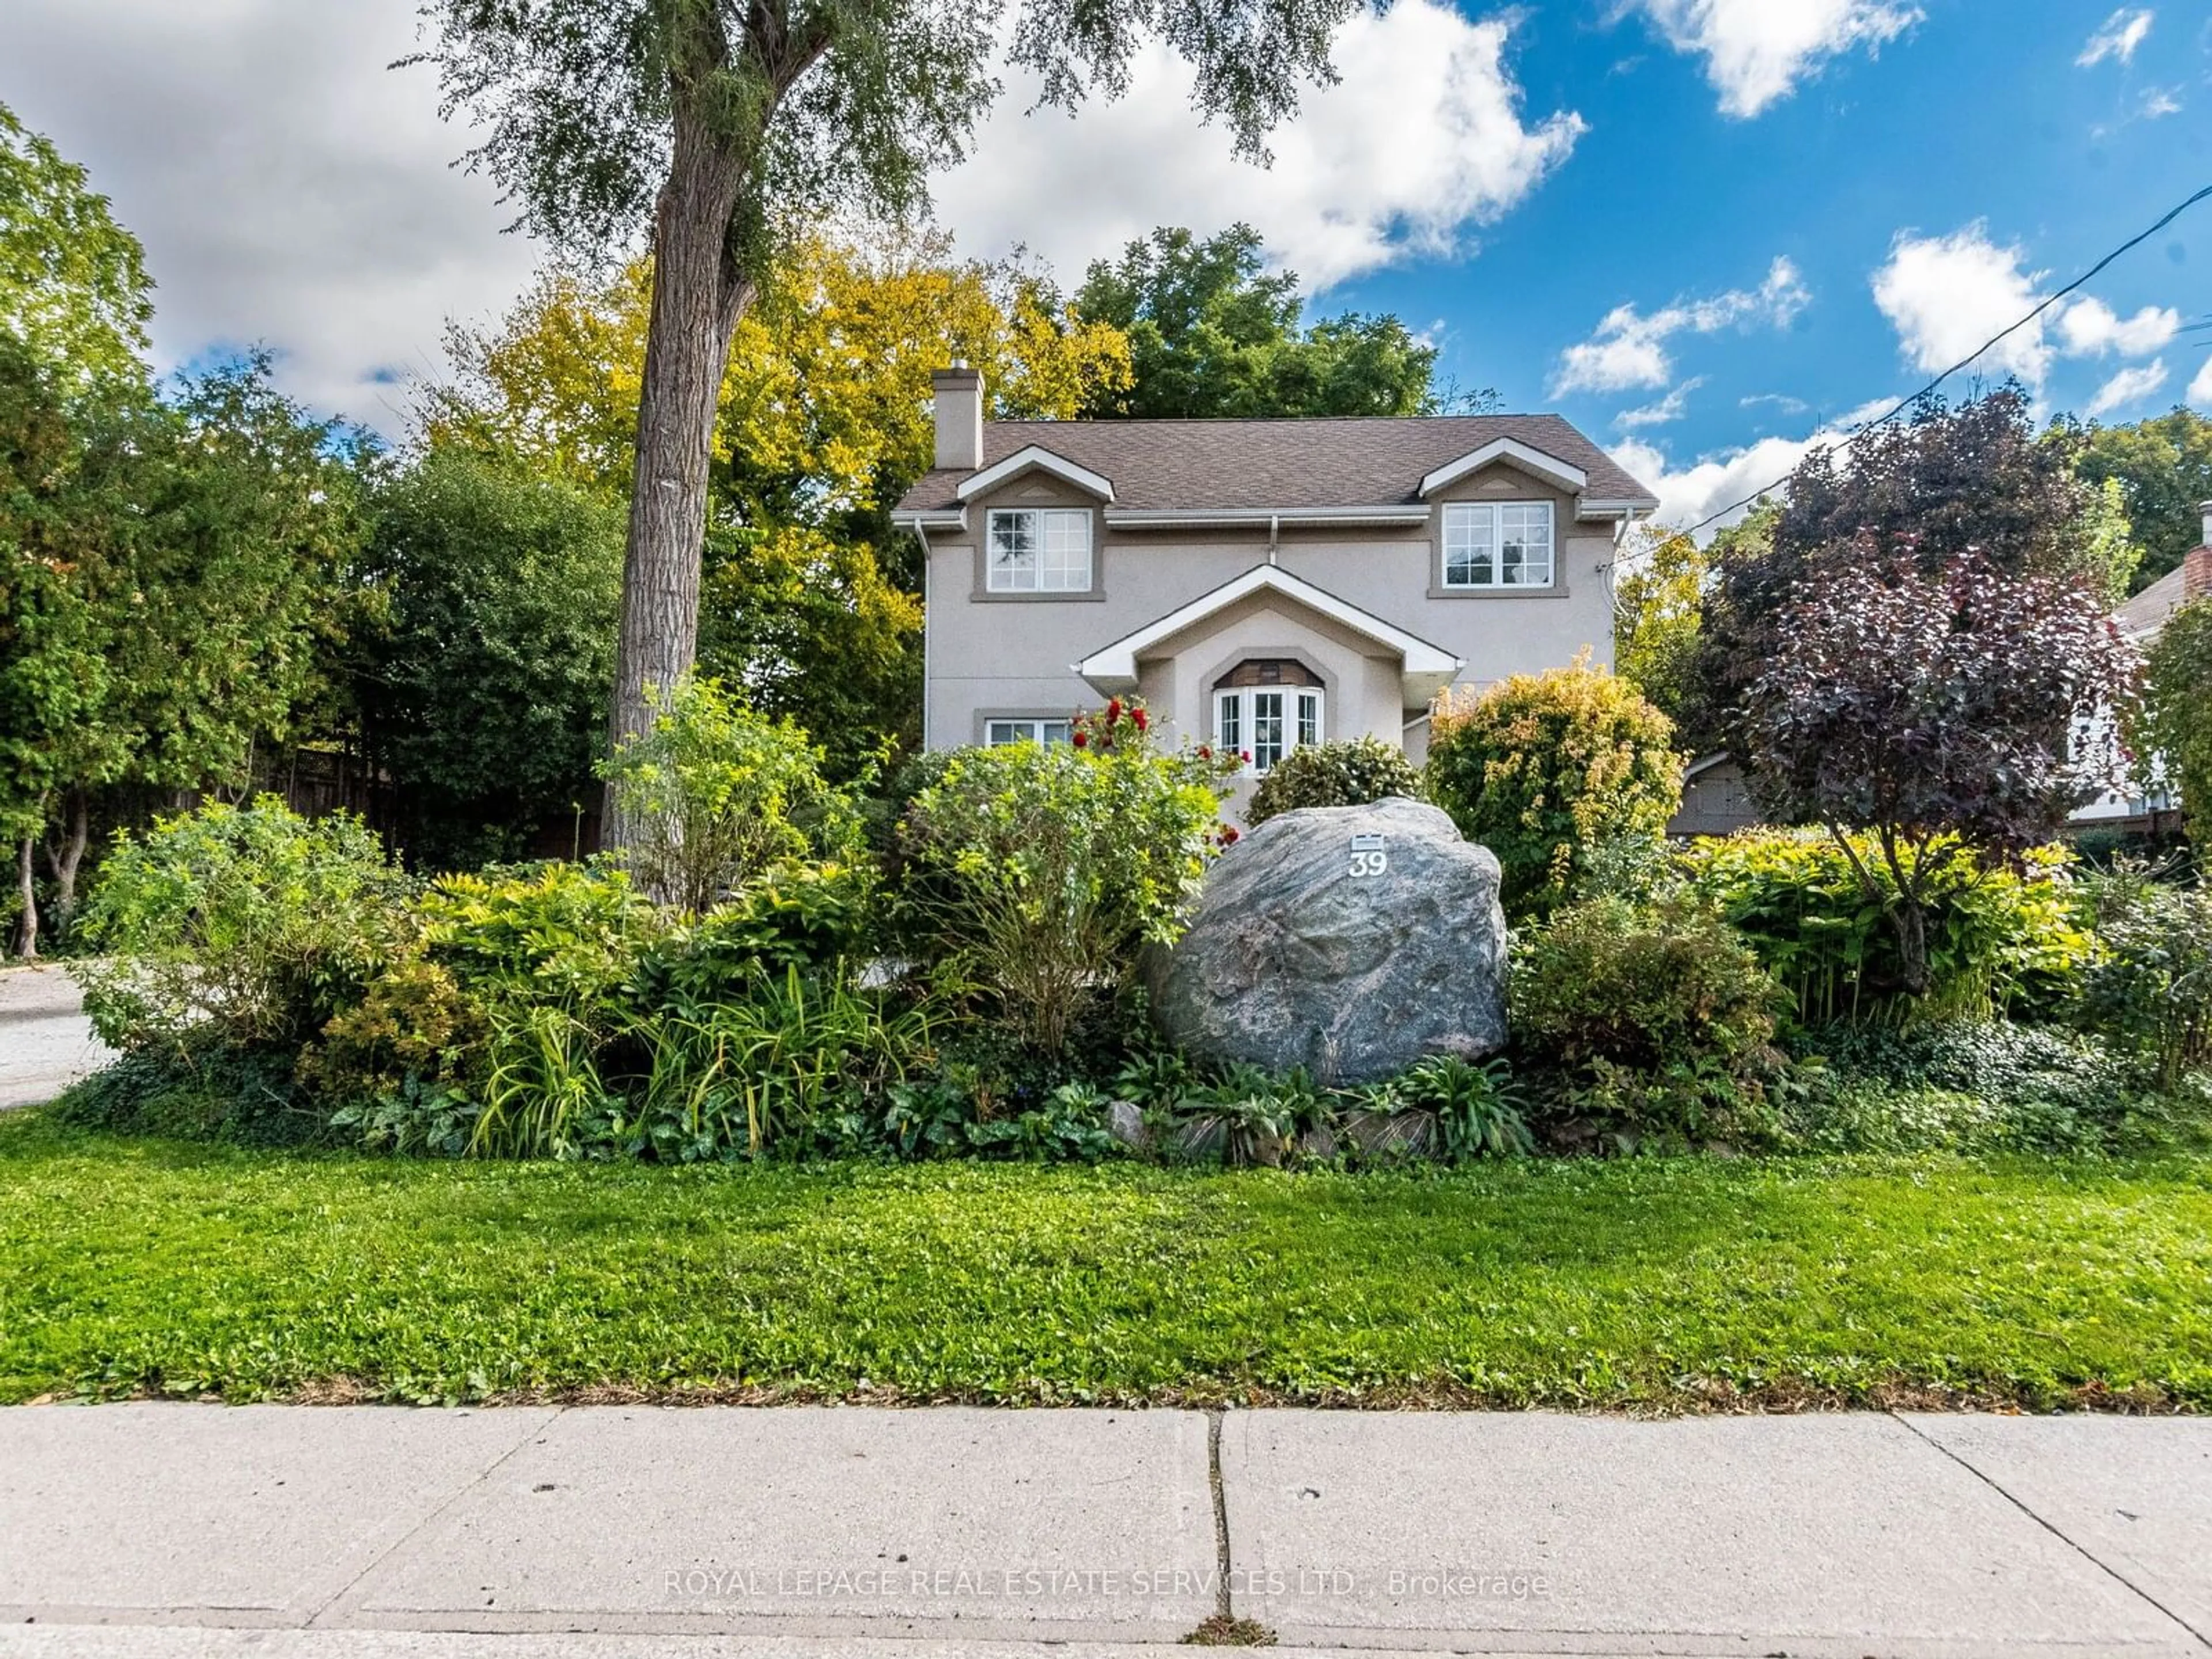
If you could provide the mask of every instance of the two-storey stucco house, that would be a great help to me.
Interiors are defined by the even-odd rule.
[[[899,503],[895,515],[927,548],[925,742],[931,749],[1066,737],[1070,714],[1117,695],[1140,695],[1170,743],[1185,736],[1250,753],[1255,775],[1303,744],[1372,735],[1423,757],[1430,703],[1443,688],[1568,665],[1581,651],[1609,663],[1613,638],[1612,562],[1622,532],[1657,505],[1650,493],[1565,421],[1550,415],[1345,419],[988,422],[980,375],[957,368],[935,375],[936,464]]]

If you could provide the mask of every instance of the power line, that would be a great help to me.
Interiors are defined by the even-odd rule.
[[[2190,208],[2212,196],[2212,185],[2195,191],[2139,234],[2110,252],[2070,283],[2045,298],[2027,313],[1874,420],[1862,424],[1832,447],[1847,451],[1859,438],[1893,420],[2014,333],[2030,324],[2059,301],[2098,276],[2116,260],[2166,227]],[[1787,472],[1783,477],[1707,516],[1681,533],[1692,535],[1744,507],[1751,506],[1789,480]]]

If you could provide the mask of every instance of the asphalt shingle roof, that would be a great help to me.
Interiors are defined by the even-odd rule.
[[[1113,480],[1115,507],[1140,510],[1258,510],[1416,504],[1423,476],[1500,437],[1512,438],[1583,469],[1592,499],[1650,502],[1653,494],[1559,416],[1538,415],[1251,420],[994,422],[984,425],[983,462],[986,468],[1033,444]],[[959,505],[955,490],[969,472],[949,468],[926,474],[899,502],[901,511],[948,511]]]
[[[2144,637],[2156,633],[2173,611],[2185,601],[2185,569],[2178,567],[2123,603],[2113,613],[2122,629],[2132,637]]]

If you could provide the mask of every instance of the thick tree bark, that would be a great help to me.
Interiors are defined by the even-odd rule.
[[[720,389],[734,333],[755,292],[730,253],[731,226],[749,165],[744,149],[679,106],[675,123],[672,169],[656,214],[652,304],[641,387],[610,738],[611,748],[650,727],[653,691],[671,689],[689,672],[695,659],[710,457]],[[616,849],[630,845],[635,836],[609,791],[602,844]]]
[[[40,923],[35,890],[33,854],[36,838],[26,835],[20,845],[18,860],[19,897],[21,910],[15,950],[16,957],[26,962],[37,960]]]

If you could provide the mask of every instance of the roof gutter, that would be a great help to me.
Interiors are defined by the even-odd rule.
[[[1431,510],[1425,506],[1380,505],[1341,507],[1188,509],[1139,509],[1108,507],[1103,514],[1109,528],[1136,530],[1251,527],[1269,529],[1271,543],[1283,527],[1372,526],[1426,524]]]
[[[966,507],[955,509],[935,509],[896,510],[890,515],[893,526],[913,531],[919,538],[927,530],[965,531],[968,523]]]

